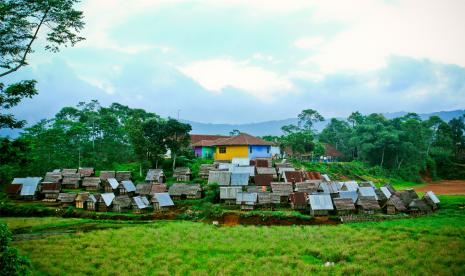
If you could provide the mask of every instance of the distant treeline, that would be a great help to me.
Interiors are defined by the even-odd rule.
[[[359,160],[374,166],[379,166],[388,171],[393,175],[406,180],[420,181],[422,175],[426,177],[451,179],[456,178],[465,178],[465,131],[464,116],[453,119],[447,123],[437,116],[433,116],[426,120],[422,120],[416,113],[410,113],[401,117],[389,119],[380,114],[373,114],[366,116],[358,112],[354,112],[345,120],[332,119],[328,125],[318,134],[314,133],[313,146],[307,147],[316,151],[320,143],[328,143],[344,154],[343,161]],[[299,117],[299,126],[286,126],[282,128],[286,134],[279,137],[269,136],[265,139],[281,142],[284,147],[291,148],[295,152],[302,154],[306,152],[304,148],[299,148],[295,138],[311,134],[311,122],[321,121],[322,117],[315,110],[305,110]],[[307,121],[307,127],[310,120],[310,128],[303,127]],[[312,115],[305,118],[305,113]]]

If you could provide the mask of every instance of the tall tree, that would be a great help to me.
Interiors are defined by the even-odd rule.
[[[172,164],[172,168],[174,172],[176,164],[176,159],[179,154],[183,148],[185,148],[189,145],[190,141],[190,137],[189,133],[192,129],[190,125],[182,123],[174,119],[170,118],[165,122],[164,132],[166,137],[164,140],[167,148],[171,150]]]
[[[310,109],[306,109],[301,112],[298,116],[298,124],[300,128],[306,131],[313,131],[313,127],[314,123],[320,122],[324,121],[324,117],[319,114],[316,110]]]

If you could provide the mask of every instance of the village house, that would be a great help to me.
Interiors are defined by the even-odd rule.
[[[416,193],[413,189],[407,189],[399,193],[398,194],[400,198],[404,204],[405,206],[409,206],[412,201],[416,199],[419,199],[418,195]]]
[[[75,204],[75,198],[77,197],[77,193],[59,193],[57,200],[61,203],[62,207],[67,207],[76,205]]]
[[[108,179],[113,178],[117,177],[116,176],[116,171],[101,171],[100,174],[100,178],[102,181],[103,182]]]
[[[320,172],[316,171],[304,171],[303,173],[306,181],[307,180],[322,180],[322,176],[321,176]]]
[[[22,186],[22,184],[12,184],[8,185],[6,192],[9,197],[15,199],[16,199],[20,198],[20,194]]]
[[[270,185],[272,190],[271,199],[273,204],[283,204],[288,203],[289,197],[289,196],[293,191],[292,183],[288,183],[272,182]]]
[[[115,194],[113,193],[102,193],[98,199],[97,203],[97,207],[98,211],[102,212],[106,212],[111,210],[112,208],[113,201],[115,197]]]
[[[80,173],[75,172],[78,170],[74,169],[63,169],[63,172],[62,187],[68,189],[78,189],[80,185],[81,177]]]
[[[268,174],[273,176],[273,179],[277,180],[278,179],[278,175],[276,169],[272,167],[257,167],[255,168],[256,172],[256,175],[268,175]]]
[[[78,170],[79,174],[83,177],[89,177],[93,175],[94,173],[94,168],[89,167],[87,168],[79,168]]]
[[[284,179],[284,173],[288,171],[292,172],[295,171],[295,168],[291,167],[277,167],[278,174],[279,180]]]
[[[329,194],[312,194],[314,195],[309,195],[309,199],[310,213],[313,216],[328,216],[330,211],[334,210],[334,209],[331,197]]]
[[[86,200],[85,198],[84,205],[85,209],[91,211],[98,211],[98,202],[99,202],[101,198],[101,194],[89,194],[89,195]],[[106,208],[105,209],[106,211]]]
[[[117,178],[107,178],[103,183],[105,193],[106,192],[113,192],[117,191],[118,188],[120,184],[119,183],[116,179]]]
[[[51,183],[60,183],[62,180],[62,173],[60,172],[47,172],[44,178],[44,182]]]
[[[146,182],[151,183],[163,183],[165,178],[165,177],[164,173],[162,169],[149,169],[146,176]]]
[[[246,186],[249,184],[249,180],[250,176],[249,173],[231,173],[231,186]]]
[[[123,194],[125,195],[120,195],[115,197],[113,201],[113,211],[116,212],[128,212],[132,206],[131,199],[127,194]]]
[[[220,200],[227,204],[233,204],[236,200],[237,193],[242,191],[242,187],[220,187]]]
[[[338,198],[347,198],[351,199],[353,204],[355,204],[357,202],[359,195],[357,191],[339,191],[338,196]]]
[[[201,192],[202,190],[200,185],[198,184],[192,184],[174,183],[169,189],[169,194],[172,198],[176,200],[191,199],[200,199],[201,197]]]
[[[228,186],[230,185],[231,177],[231,173],[228,171],[210,171],[209,174],[208,180],[208,184],[210,185],[214,183],[218,184],[220,186]]]
[[[423,215],[431,213],[432,211],[431,207],[427,204],[425,200],[417,198],[417,199],[412,200],[412,201],[408,206],[409,213],[412,215]]]
[[[132,203],[133,213],[134,213],[138,214],[143,213],[150,207],[150,203],[146,197],[142,196],[137,196],[132,198]]]
[[[53,202],[57,200],[59,194],[61,189],[61,184],[59,183],[42,182],[40,186],[41,188],[41,192],[44,196],[44,201],[49,201]]]
[[[152,197],[157,193],[163,193],[168,191],[167,186],[164,184],[152,184],[151,189],[150,196],[152,196]]]
[[[153,207],[155,211],[167,211],[174,206],[174,203],[171,198],[169,194],[170,193],[155,193],[151,201],[152,201]]]
[[[436,211],[439,207],[440,201],[434,193],[435,192],[429,191],[425,193],[423,199],[430,207],[433,211]]]
[[[236,195],[236,205],[240,205],[241,206],[241,210],[253,210],[257,202],[257,193],[239,192]]]
[[[192,134],[190,135],[191,141],[191,147],[193,148],[195,156],[198,157],[207,159],[211,159],[214,157],[215,149],[213,142],[219,139],[229,138],[231,136],[213,135],[202,135]]]
[[[394,194],[394,195],[391,196],[384,206],[383,209],[385,209],[387,214],[390,215],[394,215],[398,213],[407,211],[407,209],[406,207],[400,198],[400,197]]]
[[[179,167],[174,170],[173,175],[176,179],[176,181],[185,182],[190,181],[191,179],[191,172],[190,168],[186,167]]]
[[[354,203],[351,198],[333,198],[333,202],[337,215],[347,215],[353,213],[355,213],[356,209]]]
[[[341,186],[341,191],[358,191],[359,187],[358,183],[354,181],[349,181],[345,182],[340,182]]]
[[[311,181],[307,181],[303,182],[299,182],[295,183],[295,191],[298,192],[305,192],[308,194],[313,194],[318,192],[319,183],[309,182]]]
[[[229,169],[230,172],[233,173],[245,173],[249,174],[249,176],[253,177],[255,174],[255,167],[247,165],[248,166],[231,166]]]
[[[303,173],[300,171],[284,171],[283,178],[284,176],[284,181],[287,182],[292,183],[301,182],[305,181]]]
[[[87,192],[80,192],[75,199],[75,207],[79,209],[85,209],[86,207],[86,200],[88,199],[90,194]]]
[[[359,197],[356,203],[357,208],[360,214],[373,214],[381,209],[381,208],[376,198],[372,196],[359,196]]]
[[[119,195],[126,195],[133,196],[136,191],[136,187],[135,186],[131,180],[124,180],[119,184],[118,189]]]
[[[270,150],[272,143],[245,133],[241,133],[241,134],[227,138],[221,139],[216,140],[213,144],[215,148],[214,160],[225,160],[229,161],[235,158],[247,158],[252,159],[265,157],[266,158],[272,157]]]
[[[213,171],[218,169],[218,164],[201,164],[200,167],[199,172],[199,176],[203,179],[208,179],[210,171]]]
[[[134,192],[138,195],[145,196],[151,196],[152,184],[142,183],[140,183],[136,185],[136,192]]]
[[[291,193],[289,197],[291,205],[291,208],[295,210],[306,210],[308,207],[308,194],[305,192],[293,192],[295,193]]]
[[[88,191],[99,191],[100,189],[100,187],[101,181],[99,177],[84,177],[83,181],[82,182],[82,186]]]
[[[272,181],[274,181],[273,176],[272,174],[256,174],[254,178],[254,181],[257,186],[270,186]]]
[[[19,184],[21,185],[19,194],[22,199],[27,200],[35,200],[37,196],[37,192],[39,191],[39,187],[40,181],[43,179],[40,177],[28,177],[24,178],[14,178],[11,184]]]
[[[131,180],[131,172],[129,171],[117,171],[115,175],[116,180],[119,182],[123,181],[127,181]]]

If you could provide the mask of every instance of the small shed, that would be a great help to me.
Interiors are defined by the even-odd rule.
[[[291,208],[295,210],[303,210],[307,209],[308,205],[308,194],[305,192],[293,192],[295,193],[291,193],[289,197],[291,205]]]
[[[136,192],[136,188],[132,181],[130,180],[124,180],[123,182],[122,180],[118,187],[119,195],[125,195],[127,194],[131,196]]]
[[[273,175],[271,174],[256,174],[254,178],[254,181],[257,186],[270,186],[271,182],[273,182]]]
[[[272,167],[256,167],[256,175],[271,175],[274,177],[272,178],[276,180],[278,179],[278,175],[276,169]]]
[[[117,178],[109,178],[103,181],[103,183],[105,192],[115,192],[118,188],[120,184],[119,183],[116,179]]]
[[[131,172],[129,171],[117,171],[115,175],[115,177],[119,182],[122,181],[126,181],[131,180]]]
[[[98,202],[100,201],[101,195],[99,194],[89,194],[89,195],[85,201],[84,202],[84,206],[86,210],[93,211],[98,211]]]
[[[262,167],[266,168],[271,167],[272,162],[271,159],[272,158],[266,159],[261,158],[257,158],[253,161],[255,161],[255,166],[258,167]]]
[[[350,214],[355,212],[356,210],[354,203],[351,198],[333,198],[333,202],[335,210],[338,215],[345,215]]]
[[[150,207],[150,203],[146,197],[144,196],[137,196],[132,198],[132,204],[133,212],[137,214],[143,213],[144,212]]]
[[[351,199],[353,204],[355,204],[357,202],[358,198],[358,192],[356,191],[339,191],[338,195],[339,194],[338,198],[347,198]]]
[[[378,197],[374,188],[372,187],[360,187],[358,191],[359,195],[359,197],[371,197],[375,199],[376,200],[378,200]]]
[[[162,169],[149,169],[147,173],[146,178],[145,180],[149,183],[163,183],[165,178],[165,177],[164,173]]]
[[[272,202],[272,193],[268,191],[264,191],[266,192],[257,192],[258,203],[256,204],[263,206],[270,206]]]
[[[248,173],[231,173],[231,186],[247,186],[249,183],[250,174]]]
[[[399,193],[399,196],[402,201],[403,202],[405,206],[409,206],[412,201],[419,198],[416,192],[412,189],[407,189]]]
[[[215,183],[216,183],[220,186],[228,186],[230,185],[231,177],[231,173],[228,171],[211,171],[209,172],[208,183],[209,185]]]
[[[79,171],[76,169],[64,169],[61,171],[62,175],[69,174],[75,174]]]
[[[122,195],[120,195],[115,197],[113,201],[113,208],[112,208],[114,212],[128,212],[131,208],[132,204],[131,203],[131,198],[126,194]]]
[[[174,170],[173,175],[176,179],[176,181],[186,181],[186,182],[191,180],[191,173],[192,175],[190,168],[186,167],[179,167]]]
[[[79,193],[78,193],[75,199],[75,207],[80,209],[84,209],[86,206],[86,201],[89,197],[90,194],[87,192],[81,192]]]
[[[44,182],[53,183],[58,183],[62,181],[62,173],[60,172],[47,172],[44,178]]]
[[[22,188],[22,184],[10,184],[7,188],[6,192],[10,198],[18,198],[20,197],[20,193]]]
[[[181,200],[186,199],[200,199],[202,190],[200,185],[198,184],[191,184],[175,183],[170,187],[168,192],[172,198],[176,200],[181,199]]]
[[[291,183],[302,182],[305,180],[304,177],[303,172],[299,171],[285,171],[283,175],[285,183],[286,182]]]
[[[136,191],[135,193],[139,195],[146,196],[151,196],[152,184],[142,183],[140,183],[136,185]]]
[[[80,173],[73,173],[66,171],[68,170],[72,170],[76,171],[76,169],[64,169],[63,172],[63,177],[62,182],[63,188],[71,189],[75,189],[79,188],[80,180],[81,182],[81,177]]]
[[[231,163],[232,164],[235,166],[249,166],[250,164],[250,159],[248,158],[232,158]]]
[[[373,214],[381,209],[377,199],[371,196],[359,196],[359,197],[356,204],[358,211],[363,214]]]
[[[27,177],[25,178],[14,178],[12,184],[21,184],[21,186],[20,195],[22,199],[31,200],[37,199],[36,198],[36,196],[39,189],[39,184],[42,179],[41,177]]]
[[[112,178],[114,179],[116,176],[116,172],[114,171],[101,171],[100,174],[100,178],[102,181]]]
[[[209,177],[209,172],[217,169],[217,164],[201,164],[200,167],[199,172],[199,176],[203,179],[208,179]]]
[[[100,187],[101,181],[99,177],[84,177],[82,184],[82,185],[86,190],[91,191],[96,191],[100,190]]]
[[[49,201],[53,202],[57,200],[59,194],[61,189],[61,183],[56,183],[44,182],[40,185],[41,187],[41,192],[44,196],[44,201]]]
[[[242,187],[238,186],[233,187],[231,186],[227,187],[220,187],[220,200],[224,201],[226,203],[231,204],[235,202],[236,201],[236,197],[238,192],[242,192]]]
[[[289,197],[289,196],[293,191],[292,183],[286,183],[272,182],[271,185],[272,192],[271,199],[272,203],[275,204],[288,203]]]
[[[257,193],[239,192],[238,192],[236,196],[236,205],[240,205],[241,206],[241,210],[253,210],[255,205],[256,205],[258,196]]]
[[[425,193],[423,199],[432,209],[434,211],[436,211],[439,207],[440,201],[436,195],[431,191],[429,191]]]
[[[169,193],[156,193],[152,199],[152,203],[155,211],[167,211],[172,207],[175,205],[170,196]]]
[[[164,184],[152,184],[151,189],[150,195],[153,197],[156,193],[163,193],[168,191],[167,186]]]
[[[341,184],[341,190],[344,191],[358,191],[359,187],[358,183],[355,181],[347,181],[345,182],[340,182]]]
[[[432,208],[427,204],[425,200],[419,199],[414,199],[408,206],[409,213],[413,215],[421,215],[428,214],[432,212]]]
[[[319,184],[318,183],[310,182],[304,181],[306,182],[299,182],[295,183],[295,191],[298,192],[305,192],[308,194],[318,193],[318,188]]]
[[[76,197],[77,197],[77,193],[59,193],[58,197],[57,198],[58,201],[61,202],[62,207],[74,206]]]
[[[309,196],[310,214],[313,216],[328,216],[330,211],[334,210],[331,197],[329,194],[314,194]]]
[[[94,173],[94,168],[88,167],[86,168],[79,168],[78,172],[79,172],[81,176],[85,177],[89,177],[93,175]]]
[[[113,193],[102,193],[98,199],[97,206],[98,204],[98,210],[102,212],[106,212],[111,210],[112,208],[113,201],[115,198],[115,194]]]
[[[386,203],[384,208],[386,209],[386,213],[389,215],[393,215],[398,213],[407,211],[407,209],[400,197],[394,194],[395,195],[392,195]]]

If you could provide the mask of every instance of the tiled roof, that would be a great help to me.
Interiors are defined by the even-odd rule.
[[[274,144],[272,143],[264,140],[253,136],[246,133],[241,133],[239,135],[220,140],[215,142],[213,145],[217,146],[236,145],[268,145],[270,146]]]
[[[228,136],[216,135],[205,135],[195,134],[191,134],[190,136],[191,140],[191,144],[193,145],[203,140],[207,141],[211,141],[216,140],[222,138],[228,138]]]

